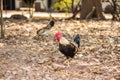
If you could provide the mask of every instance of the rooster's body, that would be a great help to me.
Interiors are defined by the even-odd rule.
[[[80,38],[78,34],[76,35],[73,42],[69,42],[68,40],[63,37],[61,33],[57,33],[56,36],[57,41],[58,39],[59,45],[59,51],[66,56],[67,59],[72,58],[74,57],[77,52],[80,45]]]

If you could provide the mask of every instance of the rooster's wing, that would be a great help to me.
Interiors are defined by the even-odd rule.
[[[59,51],[63,54],[68,58],[70,57],[73,58],[77,51],[77,47],[72,43],[66,45],[60,44],[59,45]]]

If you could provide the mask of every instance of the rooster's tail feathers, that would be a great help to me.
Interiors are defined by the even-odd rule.
[[[77,34],[74,39],[74,43],[78,45],[79,48],[80,45],[80,38],[79,34]]]

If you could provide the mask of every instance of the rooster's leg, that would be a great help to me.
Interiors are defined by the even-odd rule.
[[[73,59],[69,57],[67,60],[66,59],[64,63],[66,63],[69,68],[70,64],[70,61]]]

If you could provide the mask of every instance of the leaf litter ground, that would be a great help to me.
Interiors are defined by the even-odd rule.
[[[47,20],[33,20],[29,22],[30,21],[21,21],[13,20],[9,19],[11,20],[6,20],[6,37],[4,40],[0,39],[0,80],[89,80],[120,80],[120,24],[119,22],[107,21],[85,21],[81,22],[73,20],[68,21],[66,20],[60,21],[56,21],[56,23],[54,27],[53,27],[48,35],[42,35],[38,40],[34,39],[34,36],[36,36],[36,31],[41,28],[45,27],[46,25],[49,21]],[[58,44],[55,39],[54,34],[59,31],[60,31],[64,33],[66,38],[71,41],[73,40],[75,34],[80,34],[81,40],[81,46],[78,53],[75,57],[70,63],[70,67],[63,63],[65,61],[65,57],[58,51]]]

